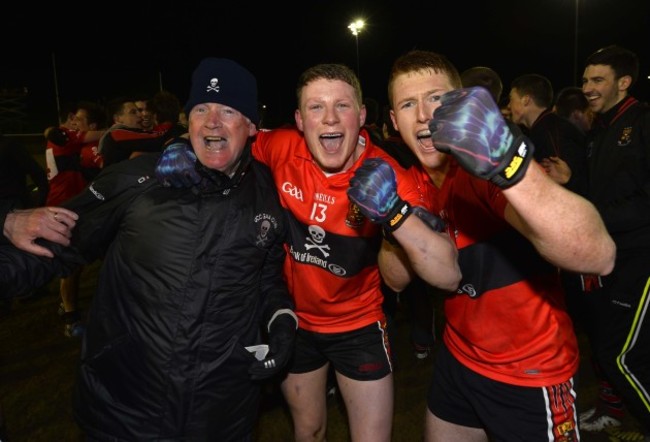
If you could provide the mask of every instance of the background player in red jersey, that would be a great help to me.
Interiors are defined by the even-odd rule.
[[[76,105],[76,109],[72,117],[58,127],[48,128],[45,132],[47,141],[46,152],[46,160],[50,189],[46,202],[46,206],[57,206],[82,192],[103,167],[103,158],[98,152],[98,141],[104,133],[106,116],[103,107],[93,102],[82,101]],[[83,266],[79,266],[70,275],[60,278],[59,289],[61,300],[59,311],[64,323],[64,336],[74,338],[80,338],[86,330],[82,313],[78,308],[78,302]]]

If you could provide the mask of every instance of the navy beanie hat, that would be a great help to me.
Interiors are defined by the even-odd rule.
[[[192,82],[188,100],[184,108],[187,116],[195,105],[203,103],[216,103],[232,107],[250,119],[256,126],[259,122],[256,79],[248,70],[230,59],[209,57],[202,60],[194,71],[192,77]]]

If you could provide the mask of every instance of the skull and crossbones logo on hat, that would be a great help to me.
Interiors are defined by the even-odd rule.
[[[207,87],[206,92],[214,91],[215,92],[219,92],[219,88],[218,81],[220,81],[216,78],[211,78],[209,84]]]

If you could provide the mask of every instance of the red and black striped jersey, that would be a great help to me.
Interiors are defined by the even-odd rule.
[[[366,131],[362,131],[360,142],[365,144],[365,149],[349,170],[327,176],[315,162],[301,133],[293,128],[259,132],[253,146],[253,156],[270,167],[283,205],[288,211],[290,233],[284,270],[289,290],[294,298],[300,327],[307,330],[323,333],[345,332],[359,328],[384,318],[377,257],[382,238],[379,226],[368,221],[349,200],[346,192],[354,172],[367,158],[381,157],[392,165],[396,172],[399,196],[413,205],[422,205],[422,198],[415,184],[395,160],[371,142]]]
[[[446,321],[443,338],[447,347],[464,366],[493,380],[521,386],[536,387],[564,382],[576,373],[579,363],[578,347],[572,323],[566,309],[564,295],[557,269],[543,259],[529,242],[505,221],[504,216],[507,200],[499,188],[487,181],[472,176],[452,160],[441,189],[436,188],[424,171],[414,168],[408,169],[418,176],[424,193],[437,205],[435,211],[447,224],[449,233],[459,249],[459,262],[463,276],[458,291],[445,299],[444,308]]]

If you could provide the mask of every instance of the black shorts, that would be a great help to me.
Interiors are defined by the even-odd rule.
[[[293,360],[289,369],[290,373],[304,373],[313,371],[323,366],[329,361],[336,371],[351,379],[362,381],[366,381],[382,379],[393,371],[391,354],[386,329],[386,321],[378,321],[359,329],[347,332],[326,334],[307,331],[302,329],[298,330]]]
[[[569,442],[579,440],[575,399],[576,395],[572,378],[560,384],[543,387],[525,387],[512,385],[492,380],[465,367],[454,358],[443,344],[435,356],[433,379],[428,395],[428,408],[437,417],[445,421],[468,427],[483,428],[492,441],[516,441],[538,442],[558,441]]]

